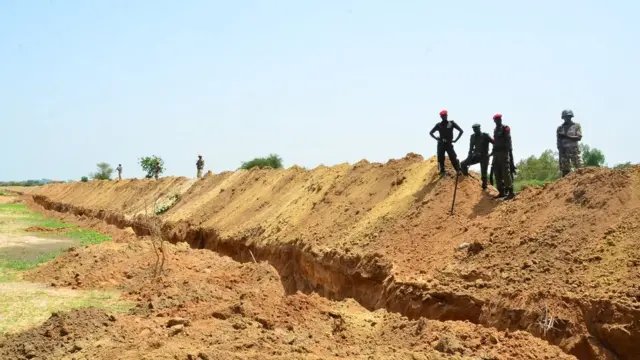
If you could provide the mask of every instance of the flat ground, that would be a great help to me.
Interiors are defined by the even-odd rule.
[[[554,346],[525,332],[503,332],[464,322],[444,322],[421,319],[413,320],[381,310],[369,311],[353,300],[331,301],[314,294],[288,294],[276,269],[265,262],[240,263],[207,250],[193,250],[185,244],[162,244],[167,260],[162,272],[154,275],[156,261],[155,242],[148,238],[137,238],[131,231],[77,218],[74,223],[99,228],[112,239],[87,243],[87,235],[73,248],[63,251],[52,260],[45,256],[32,260],[22,258],[3,263],[15,278],[0,285],[4,304],[0,319],[0,358],[25,359],[374,359],[574,359]],[[37,217],[43,223],[52,221],[17,206],[0,210],[10,224],[3,236],[19,236]],[[64,229],[55,236],[73,238],[75,233],[87,234],[87,230],[56,221]],[[28,323],[16,324],[16,319],[28,319]],[[6,261],[17,253],[4,254]]]

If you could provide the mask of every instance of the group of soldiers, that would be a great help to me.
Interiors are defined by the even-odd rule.
[[[201,178],[205,163],[203,157],[199,153],[198,158],[198,159],[196,163],[197,173],[197,178]],[[160,164],[156,164],[156,166],[154,170],[154,177],[156,180],[159,178],[160,168],[161,170]],[[120,182],[122,179],[122,173],[123,169],[121,164],[120,163],[116,169],[118,173],[118,178]]]
[[[469,166],[480,163],[481,170],[482,189],[486,189],[488,180],[494,186],[493,175],[495,175],[495,184],[499,192],[496,198],[512,199],[515,195],[513,188],[513,179],[516,169],[514,164],[511,131],[510,127],[502,122],[502,114],[495,114],[493,118],[495,125],[493,137],[481,131],[481,125],[476,123],[472,126],[473,132],[470,138],[468,157],[460,163],[455,152],[453,144],[458,141],[464,132],[454,120],[448,120],[448,111],[443,109],[440,113],[441,121],[434,126],[429,135],[437,141],[437,156],[441,177],[446,176],[444,164],[445,153],[447,154],[456,172],[469,176],[468,170]],[[562,176],[566,176],[570,172],[572,167],[576,169],[582,167],[579,143],[583,137],[580,124],[573,121],[574,113],[570,110],[563,110],[561,116],[564,123],[558,127],[556,133],[559,156],[559,163]],[[493,157],[491,175],[487,175],[489,157]],[[453,138],[454,129],[459,131],[457,137]],[[493,145],[492,153],[489,152],[489,144]],[[437,131],[440,136],[434,136]]]

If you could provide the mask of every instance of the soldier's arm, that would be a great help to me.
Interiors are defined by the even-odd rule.
[[[511,136],[510,127],[509,126],[505,126],[504,131],[506,136],[508,140],[508,146],[510,153],[512,150],[512,140]]]
[[[576,136],[566,136],[572,140],[579,141],[582,139],[582,133],[580,124],[576,123],[575,122],[576,132]]]
[[[464,132],[457,124],[455,121],[452,121],[452,123],[453,127],[459,131],[458,135],[454,141],[453,141],[454,143],[458,141],[463,134]]]
[[[469,149],[468,153],[468,157],[470,157],[472,156],[472,152],[474,147],[474,134],[471,134],[470,139]]]
[[[440,138],[435,136],[434,133],[439,130],[438,129],[437,125],[435,125],[432,130],[431,130],[429,134],[430,134],[431,137],[438,141],[440,140]]]

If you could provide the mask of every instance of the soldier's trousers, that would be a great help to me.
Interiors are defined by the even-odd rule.
[[[579,147],[567,147],[569,148],[560,149],[559,154],[559,166],[564,176],[571,171],[572,166],[577,169],[582,167],[582,162],[581,153]]]
[[[445,168],[444,164],[445,158],[445,153],[447,154],[455,170],[460,172],[458,160],[452,142],[445,142],[439,141],[437,148],[437,157],[439,165],[440,173],[445,174]]]
[[[197,170],[197,178],[201,178],[202,177],[202,173],[203,169],[199,168]]]
[[[492,166],[496,181],[496,185],[499,190],[504,190],[512,187],[513,183],[512,175],[510,171],[510,157],[508,151],[502,151],[498,152],[494,151],[493,158]]]
[[[119,181],[123,180],[122,179],[122,175],[123,174],[119,173],[118,174]]]
[[[480,163],[481,167],[481,175],[483,180],[487,178],[487,173],[489,161],[489,157],[488,154],[481,154],[475,153],[466,159],[462,161],[461,165],[463,173],[467,173],[470,166]]]

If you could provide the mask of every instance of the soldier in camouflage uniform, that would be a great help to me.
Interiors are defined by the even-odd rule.
[[[118,176],[120,182],[122,179],[122,166],[120,163],[116,169],[118,173]]]
[[[430,136],[438,141],[437,150],[437,156],[441,177],[445,177],[445,153],[447,153],[452,164],[456,172],[460,173],[460,164],[454,149],[453,143],[457,142],[464,132],[453,120],[448,121],[448,114],[447,110],[442,110],[440,113],[441,121],[435,125],[430,132]],[[453,133],[454,129],[457,129],[459,133],[455,140],[453,138]],[[439,133],[438,137],[434,136],[435,132]]]
[[[496,125],[494,132],[493,159],[492,165],[496,180],[496,184],[499,192],[498,198],[512,199],[515,195],[513,191],[512,164],[512,145],[510,127],[502,123],[502,114],[496,114],[493,118]]]
[[[487,189],[487,172],[489,161],[489,143],[493,144],[494,141],[489,134],[481,132],[480,124],[475,123],[472,127],[474,133],[471,135],[468,156],[461,164],[462,172],[463,174],[468,176],[468,170],[469,166],[480,163],[481,169],[482,189]]]
[[[197,178],[201,178],[202,177],[202,173],[204,166],[204,161],[202,157],[202,155],[198,155],[198,159],[196,163],[197,171]]]
[[[561,116],[561,117],[565,122],[557,128],[557,146],[559,153],[559,165],[563,177],[567,175],[571,170],[572,165],[576,170],[577,169],[582,167],[582,163],[581,154],[579,146],[579,142],[582,138],[581,125],[572,120],[574,116],[572,110],[563,110]]]

